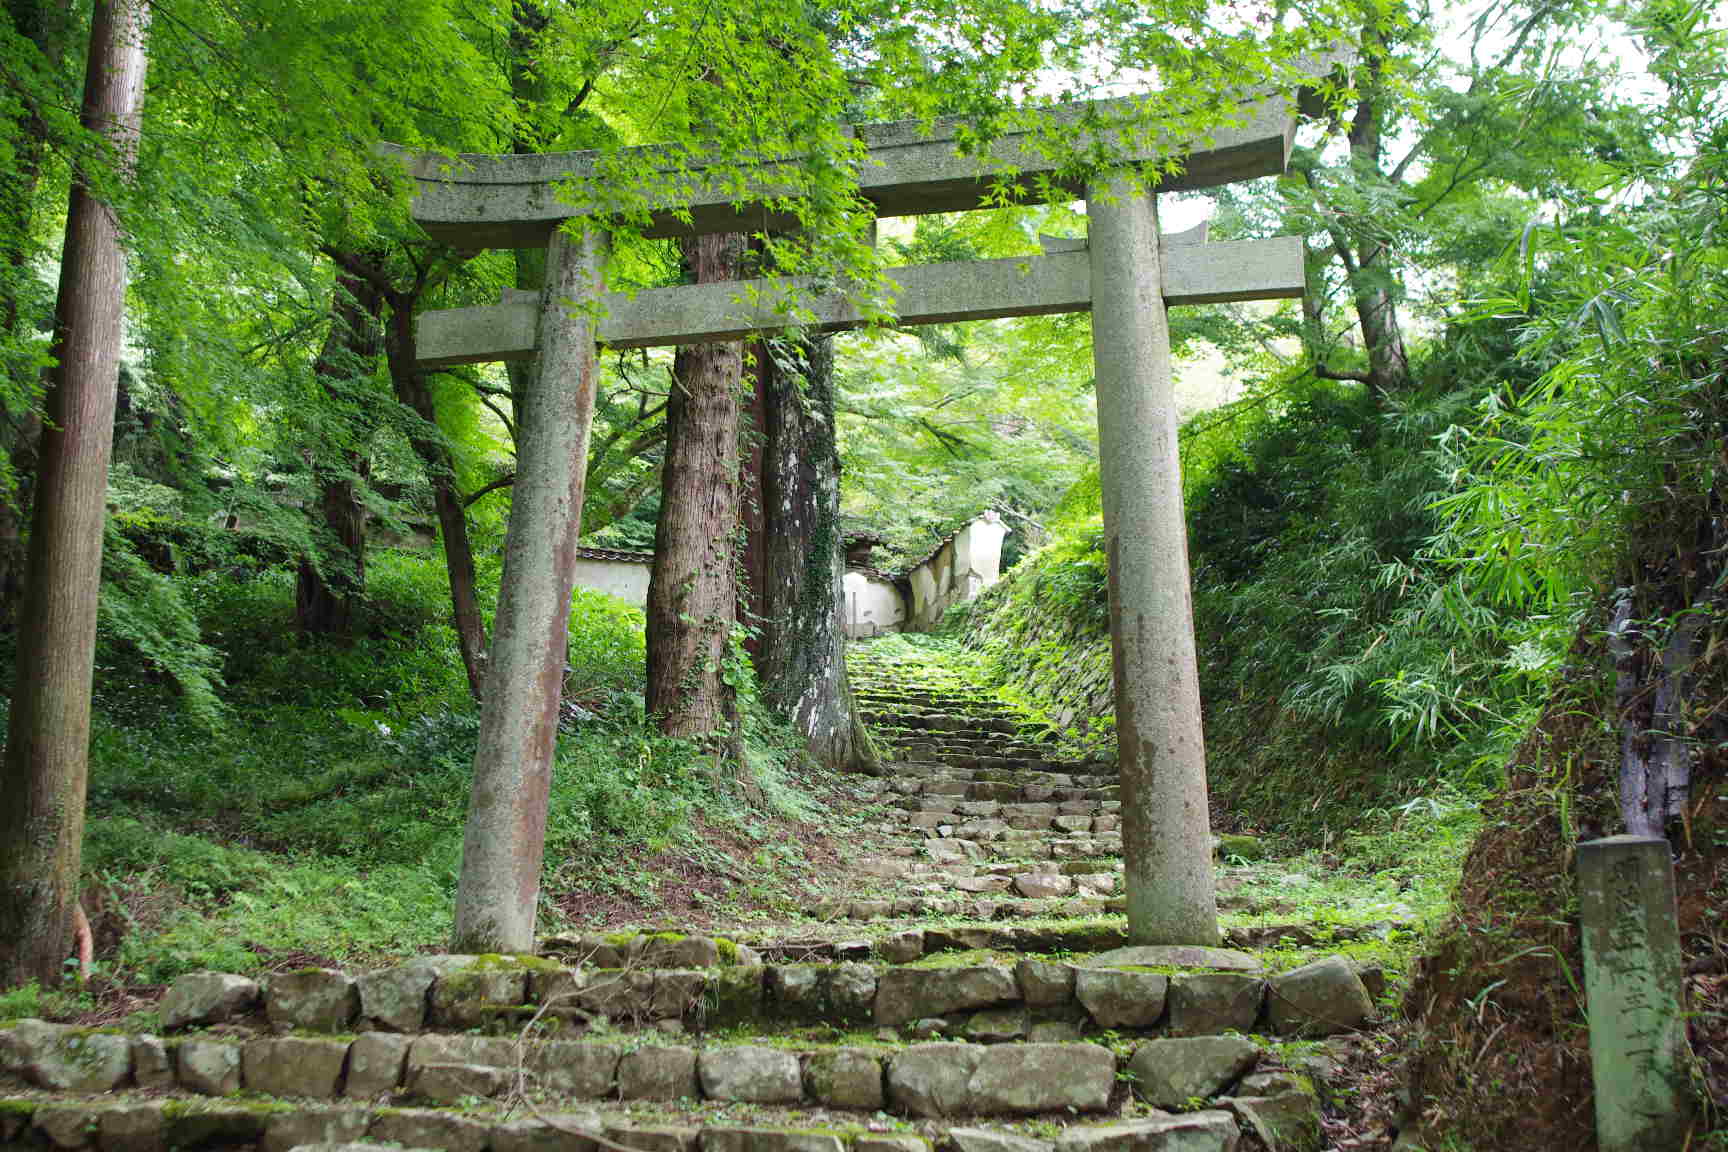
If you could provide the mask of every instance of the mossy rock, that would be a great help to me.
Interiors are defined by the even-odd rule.
[[[1258,861],[1266,859],[1268,854],[1264,843],[1257,837],[1240,834],[1224,834],[1219,837],[1218,855],[1225,860],[1236,858],[1251,861]]]

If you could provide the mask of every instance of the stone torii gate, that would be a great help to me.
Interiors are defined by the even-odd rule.
[[[1218,933],[1176,420],[1165,309],[1170,305],[1300,297],[1305,283],[1300,237],[1210,244],[1203,231],[1160,237],[1155,196],[1135,191],[1133,167],[1177,156],[1184,164],[1159,190],[1203,188],[1283,172],[1294,133],[1294,119],[1282,96],[1243,106],[1240,121],[1201,138],[1130,148],[1089,180],[1043,185],[1049,196],[1086,199],[1090,234],[1086,241],[1052,242],[1041,256],[891,269],[900,324],[1090,311],[1092,315],[1130,937],[1139,943],[1215,944]],[[587,447],[595,388],[596,346],[646,347],[739,339],[789,324],[778,304],[795,295],[822,332],[860,327],[865,322],[844,294],[806,296],[812,286],[794,281],[733,281],[608,295],[602,281],[607,235],[592,220],[615,206],[561,202],[556,188],[568,180],[592,179],[602,171],[597,153],[408,158],[417,186],[413,217],[434,238],[463,249],[546,246],[548,275],[539,294],[507,291],[499,305],[427,312],[419,320],[420,367],[539,358],[533,378],[518,397],[517,475],[486,683],[458,898],[455,946],[464,951],[531,952]],[[858,170],[860,192],[884,216],[948,212],[986,207],[988,194],[1007,178],[1034,200],[1041,181],[1060,174],[1026,132],[997,140],[986,158],[956,151],[956,121],[857,127],[869,161]],[[749,230],[761,227],[735,191],[699,181],[650,205],[649,237]],[[1079,126],[1112,105],[1058,106],[1045,127]],[[775,195],[773,166],[766,166],[752,192]]]

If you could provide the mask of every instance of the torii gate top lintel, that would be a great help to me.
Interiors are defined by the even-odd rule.
[[[1006,178],[1034,203],[1044,186],[1076,199],[1085,194],[1085,180],[1062,171],[1060,159],[1039,146],[1039,134],[1071,125],[1083,138],[1106,134],[1117,142],[1115,159],[1124,166],[1181,156],[1184,168],[1158,185],[1160,191],[1194,190],[1283,172],[1294,140],[1295,119],[1285,96],[1247,100],[1235,122],[1179,140],[1135,139],[1137,98],[1058,105],[1042,112],[1039,129],[1008,132],[993,141],[987,155],[963,155],[954,146],[961,118],[854,125],[853,130],[867,145],[867,156],[856,172],[860,194],[884,217],[970,210],[985,206],[997,180]],[[611,161],[602,152],[447,156],[402,153],[417,190],[412,215],[434,238],[463,249],[543,246],[551,229],[567,218],[622,209],[625,203],[572,204],[560,198],[560,185],[587,180],[604,189]],[[769,218],[749,200],[784,193],[791,185],[776,183],[776,162],[759,165],[761,176],[742,197],[734,180],[704,181],[701,167],[654,145],[626,151],[617,170],[665,173],[665,189],[648,189],[649,237],[736,231],[790,225],[792,221]]]

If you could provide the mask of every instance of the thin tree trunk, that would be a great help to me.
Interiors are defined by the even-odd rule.
[[[343,637],[351,636],[355,610],[365,588],[365,537],[366,515],[361,489],[369,473],[369,461],[363,452],[350,448],[342,452],[339,471],[330,471],[321,461],[314,464],[324,536],[318,556],[301,558],[296,587],[296,625],[302,632]],[[382,344],[378,321],[384,303],[382,291],[368,279],[346,272],[338,276],[331,303],[331,325],[314,371],[332,402],[343,403],[344,382],[371,374]]]
[[[58,985],[73,943],[84,821],[93,663],[112,427],[123,329],[126,267],[116,209],[96,197],[88,173],[75,179],[70,198],[56,313],[55,369],[50,373],[42,457],[29,551],[29,576],[0,790],[7,800],[0,808],[0,987],[31,980]],[[150,12],[141,0],[96,0],[83,97],[82,125],[112,145],[120,174],[129,176],[134,163],[147,60],[143,46]]]
[[[735,546],[739,520],[739,390],[742,368],[741,341],[680,347],[675,356],[674,379],[667,407],[667,453],[662,475],[662,501],[647,603],[647,708],[665,734],[678,737],[708,736],[729,727],[734,714],[733,692],[721,673],[736,612]],[[740,235],[702,236],[685,242],[685,254],[699,284],[735,279],[744,247]]]
[[[412,301],[398,299],[393,308],[390,336],[387,347],[393,387],[397,400],[412,410],[428,428],[410,437],[411,445],[423,464],[431,484],[451,592],[453,623],[472,696],[481,699],[486,649],[486,634],[478,596],[475,565],[466,521],[465,504],[457,487],[454,466],[446,444],[436,435],[436,409],[423,375],[415,370],[417,355]]]
[[[839,519],[840,462],[835,432],[832,339],[827,337],[762,350],[754,407],[761,422],[760,506],[766,511],[759,525],[758,611],[760,615],[756,665],[765,701],[795,726],[814,760],[832,768],[868,767],[872,759],[867,742],[856,742],[846,673],[843,620],[843,551]]]

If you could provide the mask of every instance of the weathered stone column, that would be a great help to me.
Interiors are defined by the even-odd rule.
[[[505,547],[504,568],[488,664],[457,899],[453,950],[466,953],[534,951],[535,914],[541,874],[550,779],[567,645],[567,633],[595,387],[597,318],[591,309],[600,298],[607,245],[605,233],[590,227],[571,236],[559,230],[550,241],[539,319],[539,362],[515,402],[518,428],[517,469]]]
[[[1094,352],[1105,534],[1108,555],[1115,700],[1118,735],[1129,938],[1138,943],[1214,944],[1219,938],[1177,432],[1155,199],[1121,179],[1096,181],[1087,191]]]
[[[1598,1144],[1602,1152],[1643,1152],[1681,1146],[1692,1118],[1692,1100],[1688,1082],[1688,1052],[1681,1002],[1683,976],[1671,851],[1665,838],[1618,836],[1581,844],[1578,862],[1580,908]]]

